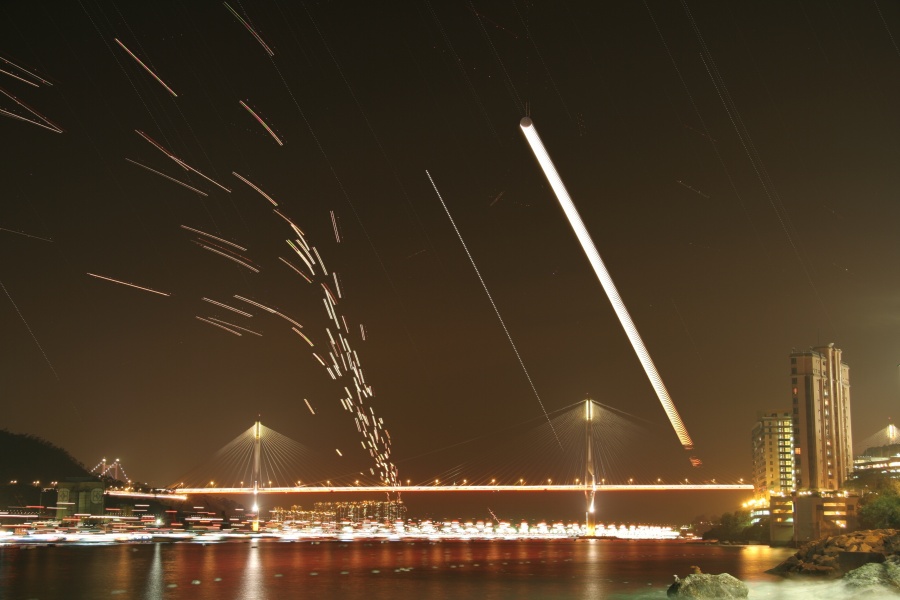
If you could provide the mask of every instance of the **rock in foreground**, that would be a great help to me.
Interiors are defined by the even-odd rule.
[[[689,575],[682,579],[677,579],[668,589],[666,596],[680,598],[715,599],[729,599],[746,598],[749,592],[748,587],[743,582],[729,574],[725,573],[715,575],[711,574],[696,573]]]
[[[803,574],[837,577],[866,563],[884,562],[886,556],[900,552],[900,534],[897,530],[886,529],[861,531],[821,539],[805,544],[792,556],[768,572],[780,575]]]
[[[849,572],[843,577],[843,582],[850,591],[877,593],[891,592],[895,594],[900,594],[900,556],[891,556],[885,562],[877,563],[870,563]]]

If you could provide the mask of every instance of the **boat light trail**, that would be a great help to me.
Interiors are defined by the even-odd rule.
[[[682,446],[688,450],[693,449],[693,443],[643,342],[592,240],[581,219],[579,214],[541,141],[531,119],[525,116],[520,122],[520,127],[552,188],[566,216],[593,268],[649,380],[657,395]]]
[[[118,38],[114,38],[115,42],[121,47],[141,66],[158,82],[174,97],[178,97],[176,93],[144,63],[121,42]]]
[[[426,169],[426,173],[470,261],[502,327],[511,346],[540,406],[557,442],[562,450],[562,445],[560,440],[538,392],[529,374],[507,327],[485,283],[467,246],[429,172]]]

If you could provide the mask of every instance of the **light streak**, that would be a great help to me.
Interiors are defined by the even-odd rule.
[[[224,257],[256,273],[259,273],[259,269],[258,269],[244,261],[230,255],[226,253],[211,247],[199,242],[196,242],[200,247],[207,250]]]
[[[336,305],[337,301],[334,295],[331,291],[329,287],[324,283],[320,284],[326,293],[332,305]]]
[[[242,181],[253,189],[269,201],[273,206],[277,207],[278,203],[262,190],[257,186],[244,177],[237,173],[232,170],[232,175],[233,175]]]
[[[219,328],[242,338],[242,334],[227,327],[218,323],[209,320],[203,317],[199,316],[195,316],[195,318],[201,321]]]
[[[643,342],[592,240],[581,219],[579,214],[540,139],[531,119],[526,117],[520,121],[520,127],[552,188],[566,216],[593,268],[646,374],[660,401],[681,444],[687,449],[692,449],[693,443]]]
[[[496,304],[493,299],[467,246],[429,172],[426,169],[426,173],[452,225],[487,296],[501,325],[533,392],[539,403],[539,404],[559,446],[563,448],[561,443],[540,396],[533,382],[521,356],[502,317]]]
[[[246,28],[266,51],[270,57],[274,56],[274,52],[270,48],[255,31],[236,11],[229,6],[227,2],[223,2],[223,4]]]
[[[0,61],[10,65],[31,76],[45,84],[52,87],[53,84],[19,65],[0,56]]]
[[[209,320],[246,332],[257,336],[262,338],[262,334],[257,332],[234,324],[214,317],[209,317]]]
[[[286,320],[294,325],[298,328],[302,329],[304,327],[303,326],[289,317],[277,311],[276,310],[274,314]]]
[[[29,333],[47,363],[55,378],[59,381],[59,376],[46,353],[17,305],[2,282],[0,280],[0,286],[11,303],[14,307],[21,321],[22,321]]]
[[[278,210],[273,209],[273,212],[287,222],[300,236],[304,235],[302,231],[287,217]]]
[[[318,260],[318,263],[321,267],[323,271],[325,276],[328,276],[328,272],[321,257],[319,253],[315,247],[313,247],[312,250]]]
[[[38,122],[21,116],[6,110],[0,108],[0,113],[8,117],[30,123],[56,133],[62,133],[62,131],[48,126]]]
[[[34,87],[39,87],[39,85],[27,80],[7,71],[0,69],[0,73],[4,74]]]
[[[51,128],[55,129],[58,133],[62,133],[63,129],[35,110],[31,108],[26,104],[2,88],[0,88],[0,93],[2,93],[6,96],[11,99],[17,104],[31,113],[42,121]]]
[[[181,228],[219,241],[235,248],[242,251],[247,251],[247,248],[245,248],[229,241],[197,229],[192,228],[185,225],[180,225]]]
[[[304,397],[304,401],[307,407],[314,416],[316,414],[314,410],[307,399],[305,398]]]
[[[183,182],[142,164],[126,157],[125,160],[133,164],[167,179],[192,191],[207,198],[208,194]]]
[[[141,66],[159,83],[174,97],[178,97],[176,93],[144,63],[121,42],[117,37],[113,39]]]
[[[312,347],[314,347],[313,343],[305,334],[295,327],[292,327],[292,330],[300,336]]]
[[[234,295],[233,297],[263,309],[270,313],[275,314],[276,312],[275,310],[254,301],[238,295]]]
[[[338,449],[336,449],[336,451],[339,456],[343,456],[340,450]]]
[[[363,324],[360,324],[360,328],[361,338],[364,342],[366,339],[366,334],[365,329]]]
[[[333,227],[336,240],[337,243],[341,243],[341,241],[337,225],[335,216],[334,211],[330,211],[330,214]]]
[[[324,361],[317,353],[313,353],[313,355],[322,366],[326,366],[326,364]]]
[[[277,142],[279,146],[283,146],[283,143],[280,139],[270,127],[242,100],[238,102],[263,126],[273,139]]]
[[[338,298],[342,298],[342,295],[339,282],[338,280],[338,276],[336,272],[332,272],[333,278],[335,283],[337,295]],[[345,322],[345,326],[346,328],[346,324]]]
[[[53,242],[53,239],[45,238],[33,235],[18,231],[4,228],[0,226],[0,231],[5,231],[10,233],[14,233],[22,236],[47,242]]]
[[[88,272],[87,275],[100,279],[141,290],[167,297],[171,296],[171,294],[159,291],[146,287],[127,282]]]
[[[146,134],[138,129],[134,131],[174,161],[185,169],[195,173],[226,192],[231,193],[232,190],[223,186],[217,182],[191,166],[176,156]]]
[[[305,279],[308,283],[312,283],[312,280],[288,261],[282,257],[278,257],[280,261],[284,263],[299,275]]]
[[[253,317],[253,315],[223,303],[204,297],[203,296],[202,300],[207,302],[234,312],[243,316],[251,318]]]

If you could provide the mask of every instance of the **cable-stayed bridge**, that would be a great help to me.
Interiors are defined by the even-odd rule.
[[[730,481],[702,478],[703,472],[694,469],[690,477],[645,478],[623,477],[612,456],[626,437],[639,437],[623,418],[612,410],[590,399],[559,410],[554,419],[556,431],[562,434],[567,451],[548,435],[544,435],[546,447],[535,441],[541,439],[540,432],[532,434],[527,444],[518,443],[513,453],[518,459],[517,467],[505,468],[498,464],[503,457],[497,452],[483,452],[486,468],[495,475],[483,475],[472,469],[471,479],[463,476],[466,467],[459,466],[425,481],[402,480],[395,484],[377,480],[371,471],[368,477],[362,470],[340,476],[313,472],[326,462],[315,456],[305,447],[257,421],[253,426],[220,449],[211,460],[198,467],[170,487],[171,491],[181,495],[204,494],[230,494],[256,497],[260,495],[312,494],[487,493],[537,493],[556,492],[584,494],[588,524],[592,523],[596,494],[609,492],[672,491],[751,491],[753,487],[742,480]],[[512,475],[524,471],[523,462],[532,468],[529,477]],[[535,475],[534,466],[542,462],[543,476]],[[555,471],[553,476],[546,476],[546,469]],[[518,432],[522,429],[517,425],[509,428]]]

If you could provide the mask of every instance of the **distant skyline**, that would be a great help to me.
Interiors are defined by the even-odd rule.
[[[415,2],[390,5],[254,2],[125,6],[103,1],[68,5],[26,3],[0,8],[0,133],[7,149],[0,171],[4,189],[0,212],[0,395],[5,401],[0,427],[46,437],[91,467],[102,457],[122,459],[132,477],[158,485],[171,484],[257,420],[311,449],[320,472],[367,472],[377,466],[341,397],[357,395],[349,376],[334,381],[311,353],[326,354],[335,327],[318,281],[312,286],[283,261],[305,271],[302,257],[284,242],[295,235],[274,208],[297,225],[339,279],[330,286],[365,378],[375,395],[366,401],[389,434],[390,460],[405,481],[476,471],[492,458],[512,476],[517,448],[549,444],[541,403],[552,416],[590,396],[633,425],[634,433],[605,447],[608,475],[649,479],[675,475],[736,480],[751,477],[751,431],[758,411],[791,409],[790,353],[834,341],[852,371],[852,435],[861,441],[888,424],[900,397],[900,248],[895,231],[900,213],[900,112],[900,6],[889,4],[658,2],[625,3]],[[703,466],[693,470],[518,127],[525,115],[532,117],[690,433]],[[434,179],[532,379],[531,386],[424,171]],[[234,296],[272,307],[302,325],[306,341],[286,321]],[[620,509],[652,518],[661,503],[638,501]],[[532,439],[497,433],[525,421],[535,427]],[[575,458],[558,468],[564,477],[579,472]],[[134,284],[163,294],[118,284],[89,274]]]

